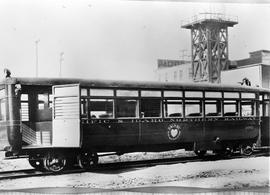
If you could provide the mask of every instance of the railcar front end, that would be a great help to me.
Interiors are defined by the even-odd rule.
[[[10,153],[12,152],[16,154],[21,150],[22,144],[22,139],[20,129],[20,115],[18,107],[19,103],[18,96],[18,89],[16,85],[14,84],[12,79],[6,79],[5,82],[0,84],[0,150],[4,150]]]

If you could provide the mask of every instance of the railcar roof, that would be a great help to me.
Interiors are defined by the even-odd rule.
[[[16,77],[12,78],[7,78],[0,83],[18,83],[22,85],[41,86],[66,85],[64,84],[79,84],[83,87],[88,87],[125,88],[129,88],[152,89],[179,89],[202,90],[215,90],[236,91],[257,91],[270,93],[270,89],[255,87],[246,86],[238,85],[216,84],[208,83],[187,83],[165,82],[141,81],[134,81],[112,80],[105,80],[91,79],[69,78],[31,78]]]

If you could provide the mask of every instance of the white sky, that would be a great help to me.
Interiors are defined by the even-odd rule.
[[[11,70],[13,76],[35,76],[36,56],[35,41],[40,40],[38,45],[39,77],[58,77],[60,53],[64,51],[64,60],[62,64],[62,77],[69,77],[132,80],[155,80],[154,71],[157,66],[157,59],[161,58],[170,59],[180,59],[182,49],[187,49],[190,54],[191,40],[189,29],[181,29],[181,21],[189,19],[194,15],[203,12],[219,12],[229,15],[238,16],[238,24],[234,27],[229,29],[229,59],[240,59],[248,57],[248,52],[263,49],[270,49],[270,4],[249,4],[199,3],[180,2],[172,1],[133,1],[77,0],[0,0],[0,72],[6,67]]]

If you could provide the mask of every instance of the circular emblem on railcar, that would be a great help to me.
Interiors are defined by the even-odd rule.
[[[179,138],[181,134],[181,129],[180,125],[173,123],[169,125],[168,128],[168,138],[171,140],[175,140]]]

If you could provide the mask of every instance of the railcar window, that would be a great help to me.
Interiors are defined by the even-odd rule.
[[[90,114],[91,118],[113,118],[113,99],[91,99],[90,102]]]
[[[255,93],[241,93],[241,98],[254,99],[255,99]]]
[[[186,97],[189,98],[187,97],[194,98],[202,98],[203,97],[203,93],[200,91],[186,91],[185,93],[185,97]]]
[[[116,117],[138,117],[138,100],[132,99],[118,99],[116,102]]]
[[[262,103],[260,103],[259,116],[263,116],[263,107]]]
[[[6,102],[5,97],[5,89],[1,89],[0,92],[0,121],[2,121],[6,120],[6,105],[5,100]]]
[[[44,110],[52,107],[52,96],[50,97],[49,93],[43,93],[41,94],[37,94],[38,106],[38,110]]]
[[[0,119],[1,121],[5,121],[6,119],[6,108],[5,99],[1,99],[0,102],[0,112],[1,110],[0,115]]]
[[[264,94],[263,100],[264,99],[263,103],[264,109],[263,108],[264,112],[263,115],[265,116],[269,116],[270,110],[270,105],[269,100],[270,96],[269,98],[270,95],[268,94]]]
[[[222,98],[222,93],[220,92],[205,92],[205,97],[208,98]]]
[[[255,116],[255,102],[253,101],[242,101],[241,104],[241,116]]]
[[[117,95],[118,96],[122,97],[125,96],[134,97],[138,97],[138,91],[136,90],[118,90],[116,91]]]
[[[260,105],[259,110],[259,114],[260,116],[264,116],[264,107],[263,100],[263,96],[261,93],[259,96]]]
[[[113,96],[114,94],[113,90],[109,89],[90,89],[90,96]]]
[[[28,101],[28,94],[21,94],[21,101]]]
[[[38,94],[38,109],[41,110],[45,109],[45,104],[46,98],[45,94]]]
[[[88,90],[84,88],[82,88],[81,91],[81,96],[87,96],[88,95],[87,92]]]
[[[148,91],[142,90],[141,92],[141,96],[144,97],[161,97],[161,91]]]
[[[49,94],[49,108],[52,108],[53,95],[51,94]]]
[[[1,89],[0,92],[0,99],[5,98],[5,89]]]
[[[151,99],[141,99],[141,116],[144,117],[161,117],[161,100],[159,99],[153,99],[149,98]]]
[[[167,117],[183,117],[183,109],[182,100],[165,100],[163,101],[164,109],[164,116]]]
[[[270,105],[269,101],[265,101],[264,104],[265,110],[264,108],[265,111],[264,116],[269,116],[270,109]]]
[[[237,92],[224,92],[224,98],[233,98],[231,99],[235,98],[239,98],[239,93]]]
[[[199,100],[186,100],[185,103],[185,111],[186,117],[201,117],[202,115],[202,102]]]
[[[88,111],[87,104],[87,99],[81,99],[81,115],[83,118],[87,118],[87,109]]]
[[[234,100],[225,100],[224,103],[224,116],[239,116],[238,107],[238,101]]]
[[[221,101],[219,100],[205,100],[205,115],[206,117],[217,116],[221,116]]]
[[[29,121],[29,107],[28,98],[28,94],[21,94],[21,120],[24,121]]]
[[[175,98],[180,97],[178,98],[183,97],[183,92],[181,91],[164,91],[164,97],[177,97]]]

